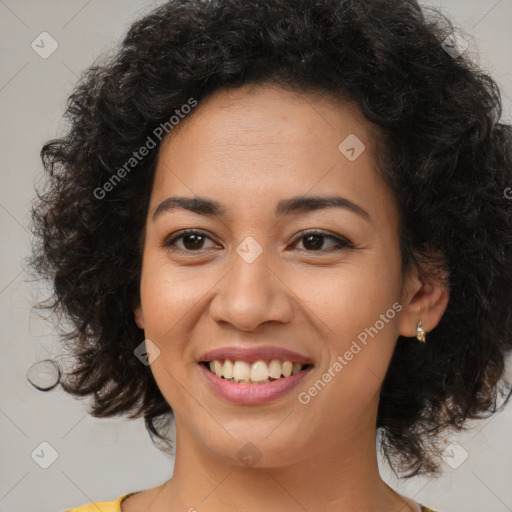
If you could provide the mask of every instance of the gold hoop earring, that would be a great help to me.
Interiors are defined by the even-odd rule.
[[[416,335],[416,337],[421,343],[425,343],[426,339],[426,334],[425,330],[421,327],[422,325],[422,321],[420,320],[417,326]]]

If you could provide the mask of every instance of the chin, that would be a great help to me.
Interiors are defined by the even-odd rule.
[[[221,458],[223,462],[241,468],[273,468],[286,466],[302,461],[308,454],[308,446],[312,446],[307,439],[299,435],[300,430],[293,428],[283,429],[283,419],[287,415],[283,415],[279,421],[265,422],[264,428],[258,428],[258,425],[254,425],[254,421],[248,421],[245,429],[239,424],[236,430],[231,430],[227,426],[225,434],[218,438],[214,439],[205,436],[204,443],[215,456]]]

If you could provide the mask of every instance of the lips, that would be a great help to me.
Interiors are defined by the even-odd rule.
[[[209,351],[202,355],[198,361],[201,372],[211,390],[220,398],[239,405],[257,405],[273,401],[289,393],[301,380],[307,376],[314,366],[311,359],[305,355],[282,348],[270,346],[245,348],[241,347],[227,347]],[[252,362],[252,370],[242,377],[243,369],[236,366],[244,367],[247,373]],[[229,380],[225,375],[227,367],[229,367]],[[219,367],[224,360],[224,373]],[[285,362],[281,367],[279,361]],[[270,372],[266,373],[267,368]]]
[[[260,385],[230,382],[213,374],[206,368],[204,364],[199,364],[198,367],[207,385],[214,394],[225,401],[238,405],[262,405],[266,403],[274,401],[291,393],[294,388],[304,379],[309,375],[312,367],[286,378],[282,378],[269,383]]]
[[[226,360],[226,359],[250,362],[261,360],[265,361],[274,359],[284,361],[289,361],[293,363],[300,363],[304,365],[312,365],[313,361],[306,356],[290,350],[273,346],[253,347],[249,348],[239,347],[226,347],[212,350],[205,353],[199,358],[198,362],[203,363],[208,363],[215,360]]]

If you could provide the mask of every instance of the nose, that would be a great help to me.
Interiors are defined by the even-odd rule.
[[[293,294],[288,286],[277,274],[276,270],[270,267],[270,258],[264,252],[252,262],[246,261],[235,252],[233,256],[234,263],[231,269],[218,284],[217,292],[210,305],[210,315],[213,320],[220,323],[228,323],[242,331],[254,331],[262,324],[270,321],[286,323],[292,319],[293,313]]]

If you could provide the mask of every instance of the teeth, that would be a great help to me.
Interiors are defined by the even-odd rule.
[[[299,373],[304,366],[300,363],[294,363],[287,361],[271,360],[269,364],[262,360],[259,360],[251,364],[244,361],[233,361],[226,359],[223,364],[218,360],[211,361],[209,365],[211,372],[220,377],[233,382],[256,384],[264,384],[272,381],[268,379],[277,379],[282,377],[287,377]]]
[[[276,360],[272,360],[270,363],[269,368],[269,375],[270,377],[275,379],[280,378],[282,369],[280,361]]]
[[[250,377],[251,381],[256,382],[268,380],[269,375],[269,371],[266,363],[260,360],[252,364]]]
[[[233,378],[233,370],[234,366],[231,360],[226,360],[222,368],[222,372],[221,374],[217,373],[216,374],[220,376],[222,376],[226,379],[230,379]]]
[[[282,374],[286,377],[287,377],[291,376],[293,365],[290,361],[285,361],[282,365]]]
[[[249,380],[251,373],[251,368],[247,362],[243,361],[235,361],[233,368],[233,377],[236,381]],[[218,376],[222,376],[220,375],[217,373]]]
[[[213,360],[215,361],[210,362],[210,370],[217,375],[222,372],[222,366],[218,360]]]

